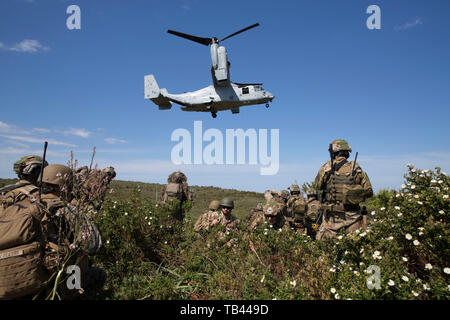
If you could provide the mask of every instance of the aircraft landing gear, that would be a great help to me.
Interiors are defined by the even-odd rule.
[[[212,117],[215,118],[217,117],[217,113],[214,111],[212,112],[211,113]]]
[[[265,106],[267,107],[265,108],[269,108],[269,104],[267,102]]]

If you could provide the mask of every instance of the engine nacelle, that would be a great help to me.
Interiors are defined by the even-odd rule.
[[[223,46],[219,46],[215,43],[211,45],[212,72],[215,80],[215,84],[219,85],[224,84],[228,84],[230,78],[229,75],[229,61],[228,63],[226,48]]]

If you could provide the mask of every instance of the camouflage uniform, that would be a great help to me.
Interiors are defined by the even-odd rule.
[[[250,229],[253,230],[259,226],[266,223],[270,223],[273,229],[277,230],[281,229],[286,230],[290,229],[290,226],[285,217],[282,213],[283,206],[277,201],[272,200],[267,202],[264,207],[262,211],[258,211],[253,215],[248,224]],[[274,218],[274,220],[270,220]]]
[[[316,190],[324,195],[322,202],[322,207],[324,211],[322,223],[317,234],[316,239],[320,239],[324,237],[335,237],[338,232],[343,228],[347,233],[363,227],[363,219],[359,205],[362,202],[367,198],[373,195],[372,187],[367,175],[356,162],[353,172],[354,161],[347,161],[348,154],[352,150],[346,141],[340,139],[332,142],[330,146],[330,153],[336,155],[333,161],[334,175],[330,161],[326,162],[320,169],[317,175],[313,185]],[[345,156],[339,151],[348,152]]]
[[[209,210],[207,211],[198,218],[194,226],[194,231],[197,232],[208,231],[210,227],[214,226],[215,225],[219,222],[219,217],[221,213],[218,211],[220,203],[216,200],[212,200],[209,206]]]

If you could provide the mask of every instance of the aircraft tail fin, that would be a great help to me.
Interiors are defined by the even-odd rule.
[[[158,105],[160,110],[166,110],[171,108],[172,104],[170,100],[166,96],[168,93],[166,89],[160,89],[153,75],[144,76],[145,89],[144,91],[145,95],[145,99],[151,99],[154,103]]]

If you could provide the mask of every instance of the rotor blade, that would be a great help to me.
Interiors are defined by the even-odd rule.
[[[211,38],[204,38],[191,35],[175,31],[171,30],[168,30],[168,33],[193,41],[207,46],[212,42]]]
[[[224,38],[220,40],[218,40],[220,41],[218,42],[223,41],[238,34],[248,30],[255,27],[259,26],[259,23],[257,23],[255,24],[250,26],[243,29],[232,34],[227,36]]]

